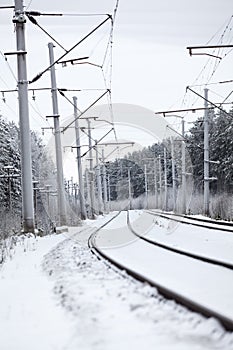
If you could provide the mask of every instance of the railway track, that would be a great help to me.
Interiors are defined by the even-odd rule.
[[[173,288],[169,288],[158,280],[144,275],[146,274],[137,271],[133,266],[129,266],[120,260],[113,256],[111,256],[111,249],[108,250],[101,248],[98,242],[99,236],[103,233],[111,234],[113,230],[108,230],[108,225],[116,219],[122,212],[118,212],[116,215],[106,222],[92,233],[88,241],[88,244],[93,254],[95,254],[99,259],[103,259],[104,262],[108,264],[113,268],[118,270],[119,274],[120,273],[125,270],[129,275],[142,282],[147,283],[153,287],[157,288],[158,292],[168,299],[172,299],[185,306],[191,310],[199,313],[207,317],[213,317],[219,320],[226,330],[233,331],[233,319],[205,305],[204,304],[193,299],[188,295],[181,293]],[[130,226],[129,219],[128,215],[126,228],[132,235],[136,235],[135,234]],[[142,237],[139,237],[136,233],[137,241],[142,241],[146,244],[151,246],[151,242],[145,242]],[[201,260],[202,264],[204,262],[203,258],[187,256],[187,259],[193,258],[196,260]],[[222,268],[221,262],[214,261],[216,262],[211,262],[211,264],[216,265],[221,265],[216,268]],[[232,269],[232,266],[224,266],[224,268]],[[178,253],[174,251],[169,253],[173,253],[177,254]],[[156,247],[159,248],[165,248],[161,247]]]
[[[233,265],[232,263],[215,259],[194,253],[187,250],[179,249],[181,248],[175,248],[169,245],[159,242],[154,239],[147,238],[144,234],[140,234],[139,232],[136,232],[132,225],[131,225],[129,217],[129,210],[127,213],[127,222],[128,226],[133,234],[139,238],[151,244],[176,253],[179,254],[187,256],[201,261],[220,266],[233,270]],[[148,213],[152,215],[154,215],[154,213],[149,211],[145,211]],[[205,226],[197,225],[205,228],[207,227]],[[165,218],[165,215],[161,217]],[[181,221],[178,222],[182,223]]]
[[[202,218],[193,217],[188,215],[174,214],[175,213],[162,212],[154,210],[145,210],[150,214],[155,216],[159,216],[163,218],[172,220],[180,223],[192,225],[205,228],[219,230],[233,233],[233,223],[224,221],[213,220],[206,218]]]

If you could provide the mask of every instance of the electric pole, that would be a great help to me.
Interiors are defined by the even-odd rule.
[[[174,140],[175,139],[171,138],[171,150],[172,166],[172,181],[173,197],[173,210],[175,213],[176,209],[176,184],[175,171],[175,167],[174,150]]]
[[[105,158],[104,153],[104,149],[102,149],[102,165],[103,163],[102,167],[103,183],[103,192],[104,206],[104,210],[106,213],[107,209],[107,188],[106,175]]]
[[[186,147],[184,139],[185,133],[184,126],[184,122],[185,124],[183,117],[182,119],[182,133],[183,139],[181,144],[182,150],[182,156],[181,154],[182,160],[182,197],[182,204],[181,212],[182,214],[186,214],[186,160],[185,153]]]
[[[34,219],[33,194],[32,175],[31,146],[31,139],[29,121],[28,94],[28,85],[27,74],[26,57],[25,32],[25,23],[26,21],[24,11],[23,0],[15,0],[15,5],[13,23],[15,23],[17,50],[18,85],[19,115],[20,132],[21,150],[21,162],[22,184],[22,207],[23,231],[27,233],[28,232],[34,233],[35,226]]]
[[[108,174],[107,177],[108,191],[108,210],[111,211],[111,189],[110,178],[110,174]]]
[[[162,170],[161,161],[161,157],[159,154],[159,195],[160,193],[159,200],[159,208],[162,209]]]
[[[204,105],[205,109],[204,116],[204,214],[208,216],[209,214],[209,134],[208,107],[208,101],[207,103],[208,97],[208,89],[204,89],[204,94],[205,100]]]
[[[157,175],[157,160],[158,159],[154,158],[154,183],[155,199],[155,207],[157,210],[158,206],[158,190]]]
[[[129,210],[133,209],[132,208],[132,199],[131,184],[131,178],[130,169],[128,169],[128,185],[129,201]]]
[[[168,207],[168,197],[167,180],[167,161],[166,152],[166,148],[164,145],[164,198],[165,196],[164,201],[164,210],[167,211]]]
[[[146,209],[148,209],[148,188],[147,173],[147,167],[145,163],[144,168],[144,174],[145,188],[146,204]]]
[[[63,168],[62,155],[61,142],[61,138],[58,107],[57,88],[55,71],[54,60],[53,43],[48,44],[49,51],[49,55],[51,68],[50,67],[51,83],[52,102],[53,110],[54,128],[55,140],[56,158],[57,178],[57,182],[58,204],[58,209],[59,225],[63,226],[67,224],[66,215],[65,194],[64,185]]]
[[[98,208],[99,214],[102,214],[102,202],[103,204],[102,195],[101,178],[101,173],[100,169],[99,158],[98,150],[97,139],[96,142],[95,148],[96,156],[96,170],[97,188],[97,192],[98,204]]]
[[[89,119],[87,119],[88,129],[88,136],[89,148],[90,166],[89,174],[90,184],[90,218],[93,219],[95,218],[94,203],[94,180],[93,161],[93,156],[92,147],[91,128],[91,124]]]
[[[78,115],[77,102],[77,97],[74,96],[73,99],[74,108],[75,128],[76,141],[77,153],[77,165],[78,169],[79,189],[79,199],[80,203],[81,219],[84,220],[86,219],[86,211],[84,193],[83,176],[82,171],[81,152],[80,140],[79,123]]]

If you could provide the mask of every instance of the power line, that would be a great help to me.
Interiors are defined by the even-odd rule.
[[[34,77],[29,83],[32,83],[36,81],[40,78],[41,78],[43,74],[49,70],[49,69],[60,61],[69,53],[73,50],[90,36],[104,24],[112,17],[109,14],[108,17],[92,30],[85,36],[74,45],[66,52],[56,60],[55,60],[53,64],[50,65],[45,69]]]
[[[15,81],[18,83],[16,76],[11,67],[7,59],[3,53],[2,52],[1,50],[0,52],[1,54],[4,59],[4,60],[6,63],[8,67],[8,68],[10,71]]]
[[[37,26],[51,39],[60,47],[66,52],[68,51],[53,37],[41,26],[39,24],[34,17],[30,15],[27,13],[26,13],[28,18],[30,21],[32,23]]]
[[[31,5],[33,0],[30,0],[27,6],[26,7],[26,12],[28,10]]]
[[[231,48],[222,58],[221,56],[221,60],[216,59],[213,64],[213,62],[211,57],[209,57],[207,61],[196,78],[191,86],[200,86],[198,87],[209,85],[211,84],[210,81],[213,77],[219,66],[220,62],[221,61],[233,50]],[[210,45],[209,44],[224,27],[222,34],[217,42],[222,43],[224,38],[226,35],[226,33],[228,33],[232,31],[232,25],[230,28],[230,24],[232,20],[233,16],[232,15],[228,21],[227,19],[227,23],[222,26],[221,27],[211,38],[207,43],[206,45]],[[186,90],[182,100],[181,106],[187,105],[186,98],[187,94],[187,90]],[[203,82],[205,78],[205,82],[201,84],[196,84],[196,83],[202,76],[202,80]],[[198,98],[194,99],[191,105],[192,107],[197,102]],[[209,74],[207,71],[207,67],[209,67]],[[212,52],[214,53],[217,51],[215,50]],[[205,76],[204,72],[206,72]]]
[[[233,81],[233,80],[224,80],[226,81],[222,81],[216,82],[208,83],[193,85],[188,85],[191,87],[200,87],[212,85],[223,84],[228,83],[232,83]]]
[[[103,60],[102,67],[102,72],[105,83],[106,84],[107,84],[103,69],[103,67],[105,63],[107,55],[107,50],[110,50],[110,61],[109,80],[109,90],[110,92],[108,96],[107,97],[109,101],[108,105],[111,118],[111,121],[114,122],[114,117],[112,99],[112,93],[111,95],[112,87],[112,77],[113,61],[112,63],[113,55],[113,43],[114,27],[117,13],[119,5],[119,0],[116,0],[115,7],[113,12],[112,21],[111,30],[108,43],[106,50],[105,56]],[[116,131],[114,127],[114,132],[115,140],[118,141]]]
[[[201,98],[205,101],[209,103],[213,106],[221,111],[227,115],[231,117],[233,117],[232,115],[225,111],[220,107],[218,106],[214,103],[210,101],[204,97],[193,90],[192,90],[188,85],[186,89],[190,90],[192,92]]]
[[[223,26],[227,27],[229,25],[231,21],[233,16],[231,15],[230,19],[227,21],[226,25],[224,24],[220,27],[214,35],[207,41],[206,45],[208,45],[222,29],[223,28],[225,27]]]
[[[89,106],[82,112],[81,113],[78,117],[71,122],[65,127],[64,126],[63,133],[76,121],[74,120],[81,118],[82,114],[83,115],[92,107],[102,98],[108,93],[109,93],[109,90],[107,90],[99,97]],[[73,106],[74,106],[72,102],[70,101]],[[59,91],[60,93],[61,95],[61,91]]]

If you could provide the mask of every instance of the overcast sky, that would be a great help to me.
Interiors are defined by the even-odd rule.
[[[203,101],[191,93],[185,94],[185,89],[187,85],[206,83],[215,67],[220,63],[210,82],[215,82],[232,79],[233,53],[228,49],[220,52],[214,51],[225,59],[220,60],[206,56],[196,56],[190,57],[185,47],[193,45],[218,44],[233,44],[232,22],[225,28],[233,13],[232,0],[197,0],[193,1],[181,0],[146,0],[142,1],[134,0],[120,0],[114,28],[112,83],[112,101],[116,102],[136,104],[154,111],[191,107],[194,102],[196,107],[203,107]],[[70,48],[88,32],[103,20],[105,16],[81,17],[68,15],[63,17],[37,17],[39,24],[58,40],[66,49]],[[44,12],[59,12],[67,14],[92,13],[112,13],[116,3],[115,0],[84,1],[70,0],[63,1],[25,0],[26,9]],[[78,89],[92,89],[105,88],[101,71],[98,67],[87,65],[62,67],[57,65],[57,79],[59,87]],[[27,21],[26,28],[26,33],[28,57],[28,76],[29,80],[48,66],[48,50],[47,45],[50,40],[39,28]],[[90,62],[97,64],[102,63],[105,50],[110,31],[110,23],[107,23],[92,37],[70,54],[69,58],[90,56]],[[1,52],[15,50],[15,37],[12,21],[12,10],[0,10],[0,48]],[[31,111],[31,124],[35,129],[46,125],[41,116],[51,114],[51,106],[50,93],[46,92],[36,93],[36,101],[32,101],[30,93],[30,102],[34,107]],[[16,82],[7,64],[1,55],[0,60],[0,90],[16,88]],[[0,101],[0,112],[12,119],[17,120],[17,95],[6,94],[7,105]],[[215,102],[223,101],[232,88],[232,84],[210,85],[210,99]],[[101,94],[101,91],[85,91],[77,93],[80,108],[83,109],[97,97]],[[64,118],[72,113],[72,107],[63,97],[59,98],[59,107]],[[41,79],[29,87],[49,87],[50,81],[48,72]],[[109,52],[105,62],[104,72],[106,72],[107,86],[109,86]],[[16,74],[16,58],[11,56],[8,61],[12,70]],[[63,52],[56,44],[55,51],[55,57],[59,57]],[[1,5],[13,4],[13,0],[1,0]],[[202,93],[204,86],[193,88]],[[75,94],[71,92],[66,95],[70,98]],[[201,70],[206,66],[203,72],[196,81]]]

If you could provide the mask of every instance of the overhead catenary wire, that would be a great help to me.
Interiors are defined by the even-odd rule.
[[[201,98],[209,103],[216,108],[220,110],[220,111],[233,118],[233,115],[232,115],[225,111],[220,107],[214,103],[210,101],[204,97],[193,90],[188,86],[185,88],[189,90]]]
[[[66,52],[68,51],[52,36],[40,25],[39,24],[34,17],[30,15],[27,13],[26,13],[28,18],[30,21],[32,23],[37,26],[51,39],[61,48]]]
[[[66,52],[61,56],[45,69],[34,77],[29,83],[32,83],[36,81],[40,78],[41,78],[43,74],[49,70],[49,69],[60,61],[69,53],[73,50],[84,41],[97,30],[108,21],[111,17],[109,14],[108,17],[97,26],[81,39]]]
[[[220,107],[223,105],[226,100],[230,97],[233,92],[233,90],[232,90],[223,101],[220,105]]]
[[[213,40],[219,33],[222,29],[228,27],[233,17],[233,15],[231,15],[229,19],[222,25],[221,26],[215,33],[206,43],[207,46],[211,41],[213,41]]]
[[[225,57],[231,52],[233,52],[231,48],[222,58],[221,60],[216,59],[213,63],[213,58],[209,57],[207,61],[196,78],[193,83],[188,86],[197,86],[201,87],[210,84],[210,82],[217,70],[221,61],[222,62]],[[218,43],[222,43],[227,33],[232,33],[232,25],[230,26],[233,17],[231,14],[231,16],[227,21],[211,38],[207,43],[207,45],[216,38],[220,31],[224,28],[220,37],[218,41]],[[187,105],[187,95],[188,91],[186,90],[183,97],[181,105],[181,108],[186,105]],[[202,80],[206,79],[203,83],[197,84],[195,83],[199,81],[202,76]],[[198,97],[194,99],[191,105],[192,106],[194,106],[198,99]],[[209,68],[209,73],[208,73],[204,75],[204,72],[208,72],[207,71],[208,66]],[[215,49],[213,52],[217,51]],[[207,76],[207,78],[204,77]]]
[[[212,85],[223,84],[228,83],[232,83],[233,81],[233,80],[227,80],[223,81],[209,83],[207,83],[192,85],[188,85],[191,87],[200,87]]]
[[[109,90],[107,90],[90,105],[76,118],[65,127],[64,126],[63,133],[76,121],[74,120],[76,120],[80,118],[81,118],[82,114],[83,115],[92,107],[101,99],[108,93],[109,93]]]
[[[80,156],[83,157],[90,152],[90,150],[94,148],[96,145],[97,144],[105,138],[108,134],[114,130],[114,128],[112,128],[104,135],[93,145],[91,145],[93,146],[89,148],[85,153]]]
[[[26,7],[26,12],[28,10],[31,5],[33,0],[30,0],[27,6]]]
[[[78,45],[78,44],[74,46],[69,50],[67,50],[60,45],[46,30],[39,25],[33,16],[45,16],[56,15],[61,16],[59,15],[70,16],[107,16],[107,18],[89,34],[79,42],[80,43],[82,41],[101,26],[104,23],[110,18],[113,26],[113,18],[114,16],[114,20],[116,16],[117,7],[118,9],[119,0],[117,0],[116,3],[113,16],[109,16],[111,15],[103,13],[87,14],[80,14],[71,13],[73,14],[65,13],[53,13],[55,14],[49,13],[40,13],[36,11],[27,11],[25,12],[30,21],[35,24],[46,33],[49,37],[66,51],[66,53],[69,53],[72,49]],[[113,28],[111,25],[111,31],[107,45],[106,51],[103,60],[102,65],[106,65],[106,59],[108,52],[110,46],[112,51],[112,38]],[[39,110],[37,105],[37,109],[34,102],[34,106],[30,102],[29,102],[34,111],[44,120],[45,119],[46,120],[42,115]],[[14,77],[17,83],[17,79],[6,58],[3,54],[2,55],[7,63],[11,72]],[[112,110],[111,94],[108,94],[109,105],[110,110]],[[95,90],[101,90],[99,89],[85,89],[86,91]],[[27,10],[31,5],[32,1],[29,1],[31,2],[27,5]],[[112,62],[111,63],[111,67],[110,71],[112,68]],[[32,84],[32,81],[28,82]],[[112,61],[112,57],[111,56],[111,61]],[[106,81],[108,80],[105,77]],[[104,76],[104,72],[102,72],[103,74]],[[106,86],[107,88],[107,84],[106,82]],[[108,92],[110,93],[110,89]]]
[[[6,57],[2,52],[1,50],[0,53],[6,63],[7,66],[10,71],[12,76],[16,82],[17,84],[18,82],[17,78],[16,76],[8,61]]]
[[[102,68],[102,72],[105,84],[107,85],[107,81],[103,70],[103,67],[105,63],[107,55],[107,51],[110,50],[110,55],[109,74],[109,87],[110,94],[108,95],[109,103],[109,110],[111,118],[111,121],[114,122],[114,117],[112,99],[112,93],[111,95],[112,87],[112,79],[113,61],[112,63],[113,55],[113,44],[114,26],[118,9],[119,5],[119,0],[116,0],[115,7],[113,12],[111,30],[110,35],[106,51],[105,55],[103,59]],[[115,128],[114,129],[114,134],[116,142],[118,140]]]

